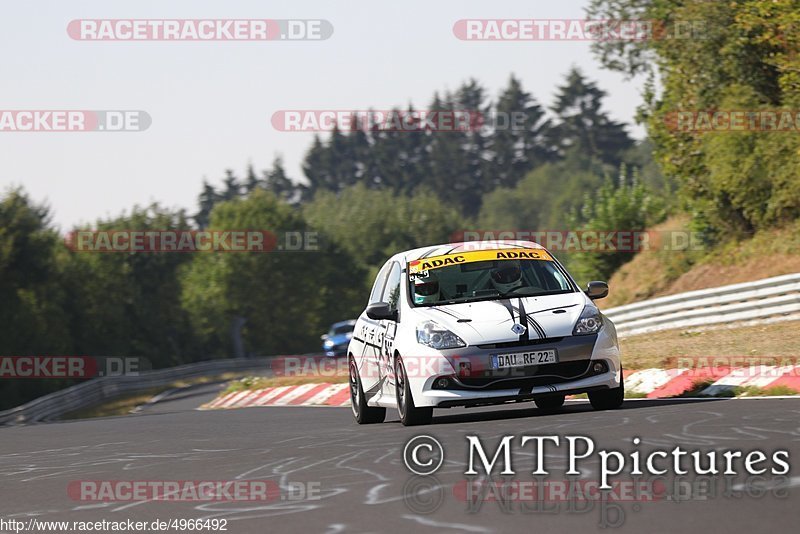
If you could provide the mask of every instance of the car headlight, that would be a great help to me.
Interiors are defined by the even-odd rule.
[[[573,330],[573,335],[584,335],[595,334],[601,329],[603,324],[601,315],[596,307],[592,306],[585,306]]]
[[[323,344],[323,346],[327,349],[332,348],[334,345],[333,341],[329,340],[325,340]]]
[[[435,349],[446,349],[457,348],[466,346],[465,342],[459,337],[448,329],[442,327],[433,321],[425,321],[417,326],[416,330],[418,343],[428,346]]]

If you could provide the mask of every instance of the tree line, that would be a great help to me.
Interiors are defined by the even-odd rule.
[[[238,329],[246,355],[303,353],[318,350],[319,336],[333,322],[359,314],[376,271],[386,258],[400,250],[449,241],[460,232],[472,228],[519,229],[567,229],[571,226],[625,225],[625,229],[643,229],[662,213],[643,199],[654,198],[669,187],[650,159],[648,142],[634,143],[621,124],[611,120],[602,105],[605,93],[576,70],[568,72],[548,112],[513,76],[495,101],[490,101],[484,88],[472,79],[451,93],[433,95],[431,110],[479,109],[483,113],[524,111],[526,127],[514,130],[485,128],[461,132],[334,131],[316,138],[303,161],[304,180],[290,179],[279,158],[264,172],[249,166],[242,175],[228,170],[218,186],[203,182],[196,211],[170,210],[155,203],[90,225],[97,230],[265,229],[275,233],[313,231],[321,237],[319,251],[256,253],[93,253],[70,250],[52,224],[49,207],[34,203],[22,189],[8,190],[0,201],[0,332],[2,355],[83,355],[145,358],[156,368],[233,355],[233,331]],[[57,380],[4,380],[0,408],[14,405],[66,384]],[[591,278],[607,276],[626,258],[619,256],[598,262],[587,255],[564,259]]]
[[[571,161],[573,168],[587,169],[600,177],[615,170],[623,162],[643,164],[648,151],[638,151],[624,124],[614,121],[602,107],[606,93],[574,67],[566,75],[557,89],[553,104],[547,110],[513,75],[495,100],[490,99],[486,89],[475,80],[468,80],[452,92],[434,93],[426,110],[433,112],[456,112],[466,110],[482,117],[517,116],[514,127],[499,126],[489,120],[482,126],[459,131],[396,131],[375,126],[344,131],[334,128],[326,138],[317,135],[302,164],[304,181],[289,180],[280,158],[275,161],[271,170],[262,172],[260,176],[250,167],[245,178],[237,179],[230,170],[218,192],[206,182],[200,200],[199,224],[204,224],[216,200],[224,200],[260,186],[293,203],[309,203],[319,191],[339,193],[349,187],[361,185],[370,190],[390,190],[398,194],[409,195],[422,187],[458,209],[464,217],[478,217],[485,195],[499,188],[514,189],[529,172],[546,164]],[[395,108],[393,113],[410,114],[417,110],[410,105],[407,109]]]
[[[797,31],[799,7],[797,0],[740,0],[732,2],[676,2],[672,0],[592,0],[588,13],[589,18],[611,20],[659,20],[666,29],[688,23],[695,29],[689,36],[621,42],[598,42],[594,44],[596,56],[606,68],[632,75],[646,75],[645,98],[639,115],[646,122],[660,168],[678,184],[682,209],[691,215],[695,229],[701,231],[712,245],[736,238],[745,238],[760,230],[787,224],[800,216],[800,175],[798,167],[800,140],[797,112],[800,101],[800,39]],[[734,131],[703,132],[676,126],[671,119],[678,112],[719,112],[788,111],[794,125],[789,131],[771,131],[769,123]],[[656,76],[661,82],[656,89]]]

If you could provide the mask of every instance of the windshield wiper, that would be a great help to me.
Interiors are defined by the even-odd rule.
[[[460,303],[467,303],[494,300],[516,296],[540,296],[550,294],[547,292],[543,292],[536,288],[527,286],[515,288],[505,293],[495,292],[494,294],[475,296],[469,296],[445,299],[434,303],[418,306],[421,307],[436,306]],[[529,294],[525,294],[524,290],[533,291]]]
[[[541,293],[538,289],[530,287],[519,287],[511,290],[507,292],[499,294],[499,298],[508,298],[512,296],[533,296],[541,294],[545,294],[546,293]],[[523,294],[517,294],[523,292],[523,290],[534,290],[532,294],[527,295]]]

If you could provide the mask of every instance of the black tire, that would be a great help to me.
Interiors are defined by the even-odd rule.
[[[395,359],[395,385],[397,405],[401,423],[405,426],[427,425],[432,421],[433,408],[417,408],[414,403],[413,396],[411,392],[405,368],[401,357],[398,355]]]
[[[589,391],[588,395],[591,406],[596,410],[610,410],[620,408],[624,400],[624,381],[620,372],[620,387],[590,392]]]
[[[554,411],[560,409],[564,405],[565,399],[565,395],[554,395],[535,399],[534,401],[537,407],[542,410],[547,411]]]
[[[349,356],[348,360],[349,364],[349,381],[351,402],[351,406],[354,417],[358,424],[367,424],[380,423],[384,422],[386,414],[386,409],[381,407],[371,407],[367,405],[357,368],[353,357]]]

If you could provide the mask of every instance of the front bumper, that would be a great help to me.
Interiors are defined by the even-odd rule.
[[[478,406],[530,401],[540,398],[555,395],[568,395],[584,393],[599,390],[619,387],[620,383],[619,372],[610,371],[586,378],[564,382],[556,385],[535,386],[530,388],[497,389],[493,390],[441,390],[431,389],[423,392],[424,405],[442,408],[460,406]]]
[[[621,366],[618,346],[613,332],[606,333],[603,328],[597,335],[579,336],[534,340],[523,343],[512,342],[477,346],[442,352],[442,357],[450,363],[451,372],[410,381],[417,405],[435,407],[470,406],[526,401],[550,395],[567,395],[618,387],[621,383]],[[558,363],[513,368],[502,371],[491,368],[491,356],[497,354],[527,352],[554,348],[558,356]],[[447,378],[447,385],[437,383],[443,378]]]
[[[348,342],[340,345],[336,345],[331,347],[323,347],[324,355],[327,357],[338,357],[346,355],[349,344],[349,340]]]

